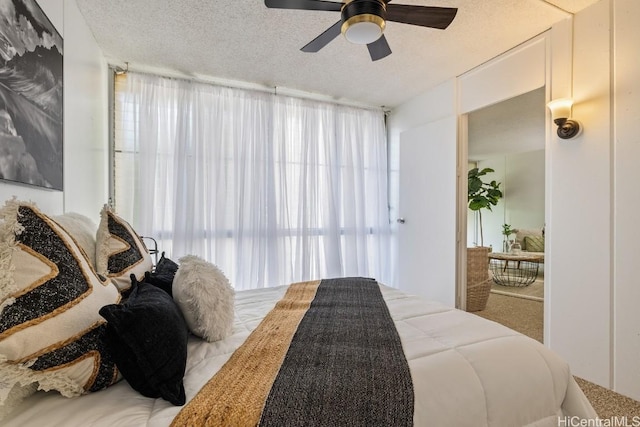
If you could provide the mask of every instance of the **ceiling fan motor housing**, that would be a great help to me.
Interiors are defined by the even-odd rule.
[[[382,36],[386,23],[386,3],[382,0],[352,0],[343,6],[341,12],[343,23],[341,29],[342,33],[348,41],[358,44],[368,44],[373,42]]]

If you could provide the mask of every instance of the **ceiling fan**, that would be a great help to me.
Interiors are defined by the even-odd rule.
[[[389,0],[347,0],[343,3],[323,0],[265,0],[265,5],[269,8],[328,11],[341,12],[341,19],[301,49],[305,52],[317,52],[342,33],[348,41],[358,44],[366,44],[373,62],[391,54],[391,50],[383,33],[386,25],[386,21],[390,21],[439,29],[446,29],[456,16],[457,8],[438,7],[411,5],[389,4]]]

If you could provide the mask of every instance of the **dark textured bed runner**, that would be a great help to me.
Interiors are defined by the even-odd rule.
[[[173,422],[173,426],[350,426],[410,426],[413,422],[413,388],[409,370],[398,335],[377,283],[373,279],[343,278],[291,285],[285,296],[222,368],[183,409]]]

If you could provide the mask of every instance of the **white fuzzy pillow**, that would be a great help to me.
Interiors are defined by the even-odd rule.
[[[182,312],[190,331],[194,334],[210,342],[224,339],[232,334],[234,315],[234,307],[235,293],[224,273],[216,266],[194,255],[189,255],[179,259],[179,267],[173,280],[173,297]]]

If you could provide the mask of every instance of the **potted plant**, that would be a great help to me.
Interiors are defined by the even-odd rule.
[[[480,245],[472,248],[467,248],[467,311],[479,311],[485,309],[489,296],[493,280],[489,274],[488,267],[488,254],[492,248],[484,247],[483,242],[482,217],[481,210],[485,208],[491,210],[491,207],[497,205],[498,201],[502,197],[502,193],[499,188],[501,186],[495,180],[487,183],[483,182],[482,177],[494,171],[492,168],[485,168],[481,170],[474,168],[468,172],[468,205],[470,210],[477,211],[479,215],[480,231]]]
[[[490,173],[495,171],[490,168],[484,168],[481,170],[476,167],[468,171],[468,208],[478,212],[480,228],[480,246],[483,246],[482,209],[492,210],[491,207],[497,205],[498,201],[502,198],[503,194],[499,187],[502,185],[494,180],[485,183],[481,178]]]

